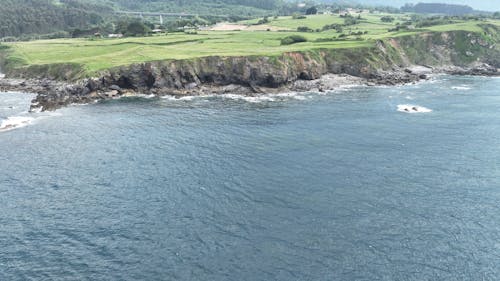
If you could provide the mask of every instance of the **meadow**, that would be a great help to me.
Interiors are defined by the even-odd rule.
[[[305,26],[315,30],[330,24],[342,24],[345,20],[337,15],[320,15],[308,16],[304,19],[295,19],[288,17],[270,18],[268,23],[262,25],[264,30],[221,31],[199,31],[195,34],[187,34],[182,32],[144,37],[133,37],[116,39],[98,38],[61,39],[6,43],[10,47],[4,55],[9,62],[15,62],[16,66],[53,64],[60,63],[72,63],[82,65],[87,73],[91,74],[113,67],[151,61],[179,59],[188,59],[209,56],[249,56],[262,55],[271,56],[293,51],[303,51],[315,49],[355,48],[371,46],[378,39],[405,35],[422,32],[435,31],[465,30],[473,32],[481,31],[480,24],[486,23],[482,21],[457,21],[451,24],[434,26],[422,29],[389,32],[395,25],[408,19],[409,15],[402,14],[392,15],[396,20],[391,23],[382,22],[380,18],[388,14],[374,14],[364,13],[357,24],[344,27],[342,33],[347,35],[341,39],[337,38],[341,34],[333,29],[319,32],[296,32],[297,27]],[[290,45],[280,45],[281,39],[291,35],[302,35],[309,41]],[[241,22],[237,24],[255,26],[258,19],[251,21]],[[489,21],[488,23],[500,26],[500,21]],[[268,31],[271,27],[280,29],[278,31]],[[363,35],[348,35],[362,31]]]

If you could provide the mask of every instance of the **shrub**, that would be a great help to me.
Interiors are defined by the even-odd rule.
[[[359,22],[357,20],[351,17],[346,17],[344,20],[344,25],[346,26],[355,25]]]
[[[264,24],[270,23],[269,22],[269,21],[268,17],[264,17],[264,18],[259,20],[257,24],[259,25]]]
[[[292,15],[292,19],[304,19],[308,18],[306,16],[295,13]]]
[[[18,41],[18,38],[12,36],[9,36],[1,38],[1,41],[4,42],[14,42]]]
[[[289,45],[297,43],[306,42],[307,42],[307,40],[304,36],[298,35],[293,35],[285,37],[281,41],[281,45]]]
[[[331,25],[327,25],[323,26],[322,30],[324,31],[334,29],[337,31],[335,32],[342,33],[343,31],[343,29],[341,25],[339,24],[329,24]]]
[[[297,31],[300,32],[313,32],[313,29],[310,28],[306,26],[301,26],[297,28]]]
[[[381,21],[384,22],[388,22],[386,23],[393,22],[395,20],[394,17],[388,16],[383,16],[382,18],[381,16]]]

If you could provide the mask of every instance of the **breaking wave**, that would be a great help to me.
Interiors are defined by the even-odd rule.
[[[402,104],[404,105],[398,105],[397,107],[399,112],[414,114],[415,113],[427,113],[432,112],[432,110],[428,108],[420,106],[414,105]]]
[[[455,86],[451,87],[451,89],[456,90],[464,91],[471,90],[471,88],[466,86]]]
[[[8,118],[1,121],[0,126],[0,132],[7,131],[15,129],[26,126],[32,123],[34,119],[35,118],[30,117],[14,116],[12,117],[8,117]]]

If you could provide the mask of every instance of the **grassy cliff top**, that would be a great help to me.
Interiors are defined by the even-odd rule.
[[[343,27],[341,33],[333,29],[322,31],[315,31],[327,25],[344,23],[344,19],[336,15],[320,15],[308,16],[304,19],[294,19],[290,17],[270,18],[268,24],[254,25],[257,21],[246,21],[229,27],[243,29],[239,31],[228,31],[224,25],[219,25],[219,30],[198,31],[197,34],[174,33],[147,37],[112,39],[63,39],[8,43],[9,48],[4,56],[6,60],[13,67],[65,63],[82,65],[86,75],[91,75],[103,70],[118,66],[150,61],[177,59],[188,59],[209,56],[230,56],[277,55],[290,51],[305,51],[314,49],[337,48],[352,48],[372,46],[375,40],[424,32],[434,31],[439,32],[462,30],[473,32],[483,32],[481,25],[490,24],[500,27],[500,21],[461,21],[457,20],[449,23],[416,29],[389,32],[389,29],[394,29],[397,23],[401,23],[409,19],[409,15],[391,15],[395,20],[390,23],[382,22],[381,18],[390,15],[384,14],[366,14],[361,15],[361,19],[356,24]],[[309,41],[290,45],[280,45],[281,39],[291,35],[302,35]],[[301,26],[316,30],[313,32],[297,32],[296,29]],[[347,36],[339,38],[340,33]],[[354,33],[363,35],[348,35]]]

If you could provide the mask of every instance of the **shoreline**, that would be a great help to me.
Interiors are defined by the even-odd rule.
[[[496,39],[493,35],[491,42],[482,41],[483,32],[473,32],[458,30],[443,32],[426,32],[374,41],[372,46],[353,48],[331,48],[284,52],[278,55],[260,56],[210,56],[187,59],[150,61],[116,67],[100,71],[93,79],[86,76],[78,78],[72,75],[74,68],[63,64],[34,65],[16,68],[5,68],[6,78],[0,80],[0,91],[23,91],[37,94],[31,105],[31,111],[52,111],[71,104],[87,104],[97,101],[137,95],[182,97],[189,96],[233,94],[250,97],[270,93],[317,91],[322,92],[353,84],[372,86],[386,85],[388,86],[412,83],[427,79],[433,74],[500,76],[500,49],[496,45]],[[491,34],[485,29],[486,35]]]
[[[482,44],[480,40],[483,34],[464,31],[427,33],[377,40],[373,46],[360,48],[322,49],[303,51],[286,52],[276,56],[211,56],[189,59],[152,61],[118,67],[101,71],[93,78],[82,78],[72,81],[67,72],[72,70],[60,65],[46,65],[6,70],[7,78],[0,79],[0,91],[23,91],[38,94],[31,104],[31,111],[52,111],[71,104],[85,104],[97,101],[137,95],[182,97],[189,96],[233,94],[250,97],[270,93],[317,91],[322,92],[353,84],[372,86],[387,85],[401,85],[425,80],[435,74],[500,76],[500,50],[493,44]]]
[[[246,97],[257,97],[268,94],[280,94],[292,92],[302,93],[307,92],[325,92],[353,86],[394,86],[414,83],[427,80],[432,76],[443,74],[454,75],[487,76],[500,76],[500,71],[492,66],[483,63],[472,67],[466,68],[454,66],[447,66],[433,67],[417,65],[386,71],[378,71],[376,75],[372,74],[370,78],[356,76],[343,73],[339,74],[327,73],[316,79],[298,79],[289,83],[276,87],[257,86],[250,83],[246,85],[238,84],[217,85],[211,84],[192,85],[186,89],[153,88],[149,89],[125,89],[115,85],[104,87],[97,87],[92,91],[88,91],[88,84],[95,80],[91,79],[78,83],[68,83],[46,79],[16,79],[4,78],[0,79],[0,91],[7,92],[19,92],[32,93],[38,95],[31,101],[30,112],[53,111],[72,104],[89,104],[101,101],[129,97],[141,96],[181,98],[185,97],[210,95],[214,96],[231,94]]]

